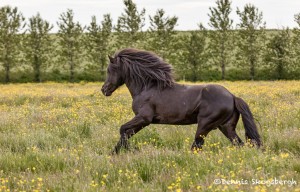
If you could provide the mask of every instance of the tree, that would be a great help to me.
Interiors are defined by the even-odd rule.
[[[117,33],[117,48],[126,47],[138,47],[139,43],[143,36],[142,29],[145,24],[144,25],[145,17],[145,8],[144,10],[143,8],[141,12],[138,12],[136,4],[131,0],[124,0],[125,9],[125,13],[122,13],[120,17],[118,18],[117,25],[115,29]]]
[[[246,68],[250,69],[250,76],[253,81],[255,77],[255,69],[257,65],[263,46],[262,42],[264,41],[265,37],[265,24],[263,21],[263,14],[255,6],[247,3],[242,11],[237,8],[237,13],[240,18],[240,22],[238,25],[239,30],[238,31],[238,36],[239,40],[237,42],[238,49],[237,53],[237,57],[240,61]]]
[[[208,15],[210,19],[209,20],[209,25],[213,30],[215,30],[210,33],[210,42],[209,47],[211,55],[211,58],[214,58],[213,63],[216,65],[221,67],[222,76],[222,80],[226,79],[225,78],[225,70],[227,65],[228,65],[230,57],[230,53],[232,52],[232,32],[231,32],[233,20],[229,18],[229,14],[231,13],[231,2],[228,0],[218,0],[216,1],[217,7],[211,7],[209,8],[210,12]]]
[[[291,51],[291,42],[290,31],[288,28],[279,31],[275,34],[272,36],[267,45],[267,51],[265,55],[265,60],[266,64],[270,67],[270,69],[275,71],[276,77],[278,79],[282,79],[284,78],[284,74],[288,68],[291,63],[291,57],[290,59]]]
[[[41,82],[41,69],[49,59],[49,53],[51,50],[52,41],[50,37],[49,33],[53,26],[49,24],[50,23],[42,19],[39,13],[37,15],[30,18],[29,21],[28,28],[29,33],[30,34],[26,35],[25,42],[26,55],[28,60],[32,66],[34,71],[34,80],[37,82]]]
[[[13,8],[9,6],[5,6],[0,8],[0,51],[1,53],[0,58],[0,62],[4,68],[5,72],[5,83],[11,82],[10,81],[10,71],[16,64],[18,60],[18,55],[20,54],[21,48],[20,50],[21,44],[21,37],[20,33],[24,29],[25,25],[25,21],[24,23],[25,18],[23,17],[22,13],[19,12],[17,7]]]
[[[69,77],[71,82],[75,81],[74,80],[75,69],[76,65],[81,57],[82,49],[81,51],[82,38],[83,28],[79,23],[79,22],[74,23],[74,15],[72,10],[68,9],[67,12],[61,14],[59,18],[59,22],[57,22],[59,29],[58,33],[60,48],[59,52],[60,51],[62,58],[61,58],[63,62],[66,62],[69,66],[70,77]]]
[[[153,49],[152,50],[157,52],[161,57],[165,59],[169,57],[170,55],[174,50],[174,46],[173,46],[176,33],[174,30],[175,25],[176,26],[178,18],[175,16],[171,17],[165,16],[165,12],[163,9],[159,9],[153,17],[149,16],[150,20],[150,26],[149,30],[150,34],[149,41],[149,49]]]
[[[109,52],[110,47],[109,46],[110,38],[112,30],[112,20],[109,14],[107,14],[102,17],[104,18],[100,25],[97,24],[96,16],[92,16],[92,20],[90,24],[87,28],[88,31],[85,42],[86,42],[86,46],[90,60],[93,62],[93,66],[97,66],[96,67],[99,71],[100,69],[102,81],[104,77],[105,68],[107,60],[107,56]]]
[[[295,58],[295,61],[293,63],[295,64],[294,69],[294,70],[298,70],[298,73],[300,73],[299,70],[300,72],[300,13],[299,13],[294,16],[295,20],[296,24],[297,22],[298,27],[295,27],[293,30],[293,34],[294,34],[292,39],[293,53],[294,54],[293,58]]]
[[[191,80],[194,81],[201,80],[202,78],[201,72],[206,68],[208,67],[207,62],[207,56],[205,51],[206,49],[207,33],[203,26],[200,23],[200,30],[195,31],[191,31],[189,35],[185,36],[181,39],[182,43],[182,54],[181,58],[182,62],[186,64],[183,70],[187,70],[190,72],[192,72],[192,76]]]

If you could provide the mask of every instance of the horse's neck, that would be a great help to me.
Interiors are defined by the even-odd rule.
[[[135,84],[131,82],[132,83],[125,83],[132,97],[133,98],[138,95],[139,95],[141,91],[137,89],[136,88]]]

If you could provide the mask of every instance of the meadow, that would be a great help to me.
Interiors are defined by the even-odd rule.
[[[163,125],[151,125],[145,128],[131,139],[130,143],[131,147],[129,151],[122,151],[120,155],[109,154],[119,138],[119,127],[133,117],[130,94],[124,86],[119,89],[110,97],[105,97],[100,93],[101,83],[68,83],[16,84],[0,85],[0,191],[181,191],[300,191],[300,81],[252,81],[226,82],[216,82],[223,85],[236,95],[244,99],[249,105],[255,117],[264,145],[262,149],[257,149],[248,145],[239,148],[232,145],[219,130],[212,131],[205,139],[205,144],[201,152],[191,152],[190,149],[196,129],[196,125],[183,126]],[[239,136],[245,141],[244,128],[240,120],[237,128]]]

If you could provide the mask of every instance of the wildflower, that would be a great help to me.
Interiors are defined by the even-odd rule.
[[[262,169],[262,167],[258,167],[257,170],[258,171]]]
[[[280,157],[284,159],[285,158],[289,157],[289,153],[280,153]]]
[[[91,180],[90,186],[95,187],[99,185],[93,180],[92,182]]]

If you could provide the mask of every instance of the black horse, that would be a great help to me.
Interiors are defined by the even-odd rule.
[[[235,96],[222,86],[213,84],[205,85],[182,85],[175,82],[172,75],[172,67],[155,54],[147,51],[127,48],[115,53],[114,57],[109,57],[110,62],[108,66],[106,80],[101,90],[105,96],[109,96],[120,86],[125,84],[129,90],[133,100],[132,107],[135,117],[120,127],[120,139],[113,152],[118,153],[122,147],[128,148],[128,139],[145,127],[150,124],[166,124],[181,125],[198,124],[198,126],[192,146],[192,149],[200,149],[204,142],[204,137],[213,129],[217,128],[234,144],[243,145],[243,141],[239,137],[235,131],[239,116],[241,114],[245,130],[246,139],[248,139],[259,147],[261,144],[260,136],[255,125],[252,114],[247,104],[242,99]]]

